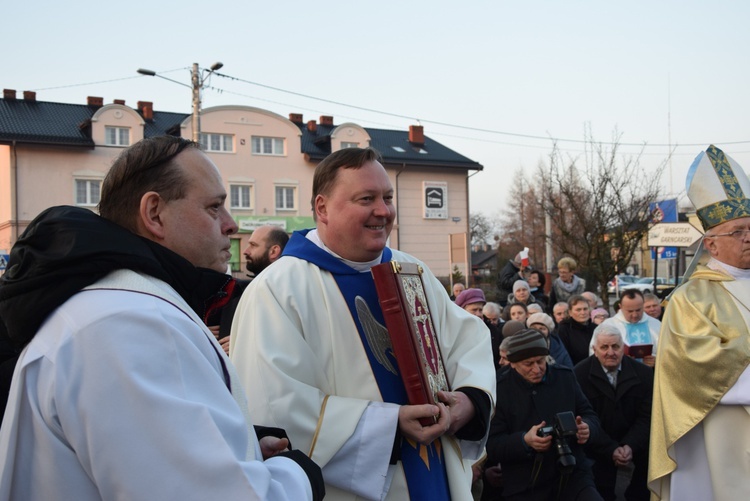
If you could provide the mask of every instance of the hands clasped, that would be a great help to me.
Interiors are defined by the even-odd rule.
[[[448,392],[441,391],[437,394],[440,401],[435,405],[428,404],[418,405],[404,405],[400,407],[398,421],[400,430],[403,436],[419,443],[428,444],[446,433],[454,434],[473,418],[475,410],[471,401],[462,391]],[[425,426],[420,423],[420,419],[438,417],[436,424]]]

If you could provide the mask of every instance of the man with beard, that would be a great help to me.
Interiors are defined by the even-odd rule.
[[[255,277],[280,257],[289,238],[288,234],[283,229],[273,225],[263,225],[254,230],[250,237],[248,245],[244,251],[246,259],[246,268]],[[209,321],[209,327],[217,338],[225,353],[229,354],[231,325],[238,304],[242,293],[250,282],[249,280],[237,280],[232,296],[227,305],[215,314]]]
[[[246,260],[246,269],[256,276],[272,263],[280,257],[289,238],[288,234],[284,230],[277,226],[271,225],[265,225],[255,229],[251,235],[244,253]]]

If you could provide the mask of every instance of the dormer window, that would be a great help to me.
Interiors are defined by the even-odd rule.
[[[120,146],[125,147],[130,145],[130,129],[125,127],[115,127],[105,126],[105,144],[111,146]]]

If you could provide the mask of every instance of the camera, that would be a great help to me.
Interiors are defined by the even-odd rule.
[[[577,425],[575,415],[570,411],[556,413],[554,426],[548,426],[537,429],[537,436],[544,437],[552,435],[554,438],[554,446],[558,457],[557,463],[562,473],[570,473],[577,464],[566,438],[576,436],[577,432]]]

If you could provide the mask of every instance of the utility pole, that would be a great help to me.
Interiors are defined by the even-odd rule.
[[[202,83],[199,75],[199,68],[198,63],[193,63],[191,75],[192,87],[192,139],[195,143],[200,141],[200,130],[201,92]]]
[[[198,63],[193,63],[191,71],[191,85],[159,75],[155,71],[146,69],[138,69],[137,73],[148,76],[155,76],[170,81],[179,85],[191,88],[192,92],[192,140],[196,142],[200,142],[200,138],[201,128],[200,124],[201,102],[201,91],[208,77],[214,72],[223,67],[223,63],[217,61],[208,68],[203,70],[204,73],[201,77],[201,72]]]

